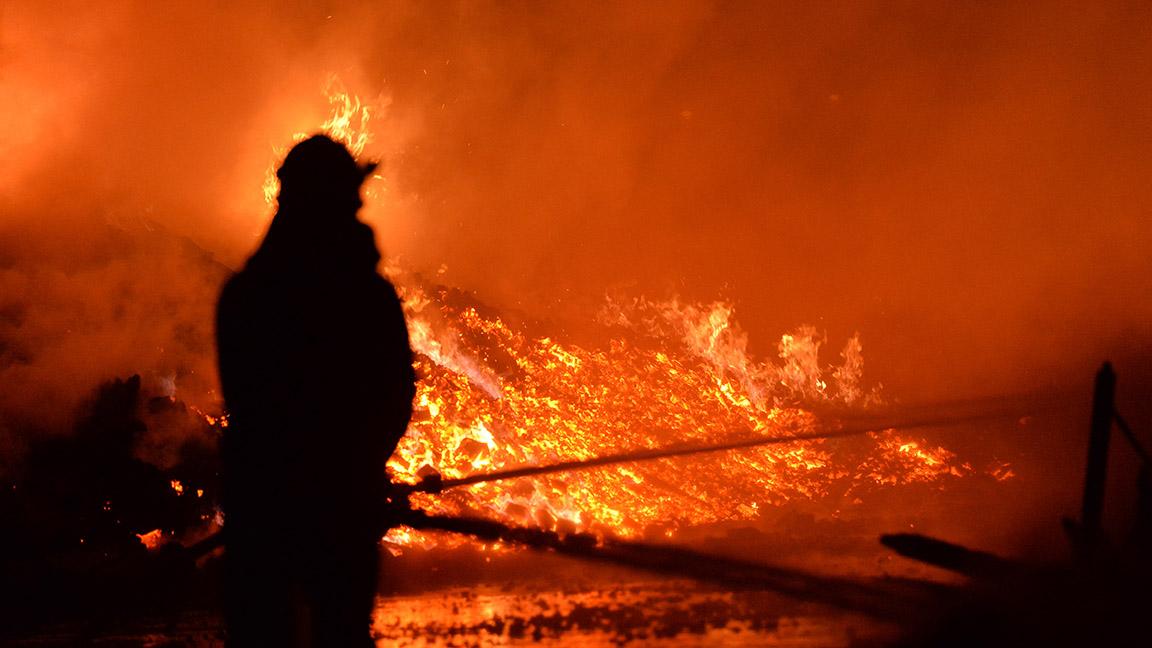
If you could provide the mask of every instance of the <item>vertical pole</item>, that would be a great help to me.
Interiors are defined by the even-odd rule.
[[[1085,553],[1092,554],[1099,544],[1102,533],[1101,525],[1110,435],[1114,414],[1114,399],[1116,376],[1110,363],[1105,362],[1096,376],[1087,461],[1081,523]]]
[[[1140,556],[1147,556],[1152,555],[1152,467],[1146,462],[1140,469],[1138,477],[1137,516],[1132,534],[1132,544]]]

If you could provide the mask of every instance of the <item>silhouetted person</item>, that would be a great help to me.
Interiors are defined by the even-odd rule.
[[[343,146],[319,134],[299,143],[289,153],[277,174],[281,183],[278,210],[259,249],[223,289],[217,315],[219,365],[224,397],[231,419],[223,441],[224,475],[226,610],[229,646],[296,646],[294,638],[307,631],[314,646],[370,646],[370,619],[378,576],[378,542],[385,528],[379,514],[388,484],[384,465],[407,427],[415,388],[407,327],[394,287],[375,271],[380,258],[371,228],[357,220],[362,182],[375,165],[360,166]]]

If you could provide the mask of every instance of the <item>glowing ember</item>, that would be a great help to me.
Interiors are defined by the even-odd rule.
[[[162,530],[158,528],[143,534],[136,534],[136,536],[145,547],[150,551],[158,549],[162,544],[164,539]]]
[[[872,435],[876,440],[878,453],[861,465],[858,477],[879,484],[888,484],[893,485],[931,481],[943,475],[961,476],[972,473],[972,467],[967,464],[957,465],[954,461],[955,455],[942,447],[930,448],[922,446],[919,442],[893,435]]]
[[[997,461],[987,470],[988,474],[998,481],[1006,481],[1016,476],[1016,474],[1009,463],[1001,461]]]
[[[229,425],[228,414],[224,413],[220,414],[209,414],[194,405],[189,405],[189,408],[198,415],[211,427],[222,429],[226,429]]]

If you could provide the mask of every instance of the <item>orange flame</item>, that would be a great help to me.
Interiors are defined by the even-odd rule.
[[[820,337],[809,327],[781,337],[780,365],[752,360],[728,304],[698,306],[637,300],[627,305],[610,303],[599,318],[615,331],[605,348],[589,349],[519,332],[497,316],[432,301],[418,288],[402,285],[420,373],[414,421],[388,465],[396,481],[415,482],[422,470],[433,469],[450,478],[522,465],[576,459],[675,442],[715,442],[752,431],[774,434],[810,431],[816,418],[799,403],[863,406],[878,399],[862,390],[860,344],[854,337],[844,349],[842,366],[826,367],[819,362]],[[417,495],[414,503],[435,513],[487,515],[518,524],[631,536],[721,521],[756,519],[762,506],[847,492],[866,484],[898,484],[937,480],[972,472],[945,449],[924,447],[912,440],[874,434],[860,456],[838,455],[827,442],[811,441],[708,456],[632,464],[567,474],[476,485],[438,495]],[[424,544],[432,540],[406,528],[385,538],[396,544]]]
[[[371,139],[370,125],[373,109],[368,105],[364,104],[358,96],[347,91],[336,75],[330,75],[324,91],[329,105],[329,116],[321,125],[319,130],[335,140],[345,145],[354,156],[360,156]],[[277,163],[273,162],[267,169],[262,187],[265,204],[269,206],[273,205],[279,192],[279,180],[276,174]],[[287,147],[273,147],[275,161],[281,160],[287,152]],[[309,133],[297,132],[291,138],[294,143],[307,138]]]

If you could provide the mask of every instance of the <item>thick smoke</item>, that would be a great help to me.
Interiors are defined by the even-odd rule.
[[[859,330],[867,359],[866,379],[885,383],[888,395],[911,400],[1088,385],[1091,369],[1106,356],[1118,360],[1123,382],[1149,344],[1152,230],[1146,223],[1152,174],[1152,11],[1146,3],[697,2],[679,3],[329,3],[320,7],[275,2],[167,3],[7,3],[0,11],[0,182],[4,408],[51,429],[99,379],[134,371],[175,378],[176,390],[212,403],[211,302],[225,266],[236,267],[256,243],[269,215],[259,190],[274,150],[323,121],[327,108],[322,92],[331,74],[376,108],[370,153],[384,161],[368,212],[386,251],[408,269],[435,274],[498,305],[550,318],[566,329],[590,321],[607,290],[694,300],[730,299],[757,352],[771,355],[779,333],[810,322],[837,345]]]

